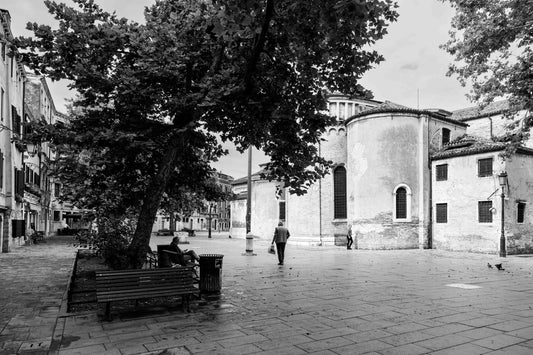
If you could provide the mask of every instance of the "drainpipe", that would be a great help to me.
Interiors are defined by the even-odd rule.
[[[428,249],[432,249],[432,222],[433,224],[432,217],[433,217],[432,208],[432,164],[430,154],[430,147],[431,143],[430,134],[430,123],[428,118],[427,133],[428,140],[427,143],[427,152],[428,156],[427,158],[429,177],[429,188],[428,197],[429,195],[428,202],[429,206],[428,207],[428,220],[427,237]]]
[[[424,159],[424,118],[419,112],[418,117],[419,122],[418,137],[418,152],[419,156],[418,165],[418,225],[419,249],[424,249],[424,222],[425,218],[424,201],[424,173],[426,162]],[[429,119],[428,124],[429,126]]]
[[[319,181],[319,230],[320,246],[323,246],[323,242],[322,237],[323,239],[322,232],[322,178],[320,178]],[[319,152],[319,157],[321,157],[321,145],[320,140],[318,144]]]

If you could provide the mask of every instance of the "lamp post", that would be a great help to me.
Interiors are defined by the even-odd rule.
[[[498,176],[499,182],[501,189],[501,226],[500,247],[500,251],[499,256],[502,257],[506,257],[506,243],[504,227],[505,226],[504,199],[505,195],[504,191],[505,187],[507,184],[507,173],[503,170]]]

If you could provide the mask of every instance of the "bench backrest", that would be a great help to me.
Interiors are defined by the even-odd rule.
[[[181,268],[149,269],[116,270],[106,271],[96,271],[96,281],[97,293],[113,291],[119,292],[122,290],[141,289],[146,290],[147,293],[157,289],[169,289],[180,288],[184,286],[189,286],[193,285],[193,269],[185,267]]]

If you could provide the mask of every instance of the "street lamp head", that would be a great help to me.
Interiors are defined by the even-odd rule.
[[[38,144],[35,144],[34,142],[30,142],[26,144],[26,150],[30,156],[35,156],[38,150]]]
[[[499,181],[499,185],[503,187],[507,185],[507,173],[504,171],[502,171],[498,176]]]

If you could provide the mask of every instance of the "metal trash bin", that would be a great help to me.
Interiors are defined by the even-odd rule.
[[[199,287],[201,292],[220,292],[221,288],[222,278],[222,260],[224,255],[216,254],[201,254],[199,262],[200,266],[200,276]]]

